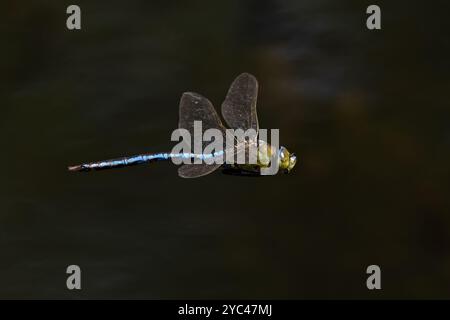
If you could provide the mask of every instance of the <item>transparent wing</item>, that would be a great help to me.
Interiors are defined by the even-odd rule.
[[[256,108],[258,89],[258,83],[256,79],[253,75],[247,73],[243,73],[236,78],[231,85],[221,108],[223,117],[230,128],[237,129],[239,128],[244,130],[251,129],[258,131],[258,121]]]
[[[187,178],[195,178],[203,176],[213,172],[218,169],[222,165],[220,164],[214,164],[208,165],[203,163],[201,164],[184,164],[180,167],[178,169],[178,174],[180,177]]]
[[[213,128],[216,128],[220,130],[224,133],[225,129],[218,115],[211,102],[206,98],[199,94],[192,92],[185,92],[181,97],[179,109],[179,128],[183,128],[189,131],[193,140],[194,138],[194,121],[202,121],[202,131]],[[179,176],[185,178],[194,178],[206,175],[218,169],[221,165],[219,164],[212,164],[210,165],[204,163],[200,164],[183,164],[178,170]],[[202,142],[202,150],[203,150],[209,142]]]
[[[194,121],[202,121],[202,130],[204,131],[211,128],[216,128],[224,132],[225,129],[218,115],[211,102],[206,98],[199,94],[192,92],[184,92],[181,98],[179,108],[179,128],[183,128],[188,130],[193,137],[194,133]]]

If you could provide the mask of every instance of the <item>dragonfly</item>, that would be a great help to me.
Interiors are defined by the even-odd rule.
[[[225,174],[257,176],[261,174],[261,169],[269,167],[272,161],[277,161],[278,168],[284,173],[288,173],[295,167],[297,160],[296,155],[283,146],[276,148],[265,141],[258,139],[258,135],[253,139],[244,139],[236,140],[232,148],[224,149],[213,154],[209,153],[175,153],[171,152],[159,153],[147,153],[107,160],[85,163],[68,167],[68,170],[73,172],[111,169],[174,159],[202,160],[223,156],[228,153],[235,154],[248,151],[250,146],[257,147],[257,154],[256,163],[219,163],[203,161],[183,164],[178,168],[178,176],[185,178],[195,178],[207,175],[222,167]],[[254,76],[248,73],[242,73],[233,81],[221,106],[222,117],[230,129],[240,129],[244,130],[253,129],[258,134],[259,127],[256,107],[258,91],[258,81]],[[212,129],[219,129],[225,136],[227,129],[222,122],[212,103],[206,97],[194,92],[184,92],[180,100],[178,128],[187,130],[194,137],[194,121],[201,121],[203,130]]]

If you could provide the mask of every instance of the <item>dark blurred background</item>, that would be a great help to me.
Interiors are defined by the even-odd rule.
[[[449,41],[448,14],[443,2],[381,1],[190,1],[175,3],[164,1],[75,1],[82,9],[82,31],[69,31],[66,27],[68,1],[7,1],[0,3],[0,106],[1,183],[0,190],[0,298],[450,298],[450,178]],[[281,143],[302,157],[302,163],[290,174],[255,179],[223,175],[218,172],[202,178],[189,180],[178,178],[176,168],[169,163],[84,174],[68,173],[65,166],[85,161],[171,149],[170,135],[178,121],[178,102],[183,91],[196,91],[206,96],[219,107],[233,78],[243,71],[253,73],[260,81],[258,109],[261,128],[280,128]],[[66,266],[77,263],[82,268],[82,291],[66,290]],[[377,263],[382,270],[382,291],[366,290],[366,266]],[[369,31],[366,27],[366,7],[377,3],[382,9],[382,31]]]

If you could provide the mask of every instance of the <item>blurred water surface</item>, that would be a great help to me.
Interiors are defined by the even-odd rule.
[[[126,2],[77,1],[82,9],[82,31],[71,32],[65,28],[67,2],[37,1],[2,1],[0,29],[4,39],[0,53],[1,115],[0,122],[1,165],[0,206],[0,298],[446,298],[450,298],[450,266],[449,163],[450,159],[448,21],[440,1],[427,5],[408,1],[378,2],[382,9],[382,30],[373,32],[365,29],[366,3],[358,1],[192,1],[174,4],[163,1],[130,0]],[[165,163],[89,174],[69,174],[65,166],[84,161],[171,149],[170,135],[178,122],[178,101],[183,91],[198,91],[219,107],[233,78],[243,71],[255,74],[260,84],[258,107],[261,128],[280,128],[281,143],[302,157],[302,163],[292,174],[253,179],[214,174],[200,179],[188,180],[178,178],[175,166]],[[382,266],[383,291],[375,293],[365,289],[365,268],[372,263]],[[74,263],[82,268],[82,291],[73,293],[65,288],[65,268]]]

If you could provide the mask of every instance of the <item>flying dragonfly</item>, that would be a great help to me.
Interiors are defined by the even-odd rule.
[[[221,108],[223,118],[230,129],[239,129],[246,130],[253,129],[256,134],[255,138],[236,140],[232,148],[228,147],[213,153],[148,153],[108,160],[80,164],[68,167],[68,171],[85,171],[109,169],[159,161],[179,159],[186,160],[201,160],[200,163],[183,163],[178,170],[179,176],[185,178],[195,178],[209,174],[222,167],[224,173],[240,175],[260,175],[261,169],[269,167],[272,161],[277,161],[278,167],[286,173],[290,172],[295,166],[297,159],[296,155],[290,152],[283,146],[277,149],[265,141],[258,139],[259,128],[256,107],[258,88],[258,83],[255,77],[248,73],[243,73],[234,80],[229,89]],[[197,93],[191,92],[184,92],[181,98],[179,108],[179,119],[178,128],[187,130],[194,137],[194,121],[201,121],[203,130],[212,129],[219,129],[225,137],[227,128],[223,124],[212,104],[208,99]],[[207,159],[224,157],[229,153],[234,156],[247,151],[254,146],[257,151],[256,163],[226,163],[206,161]]]

